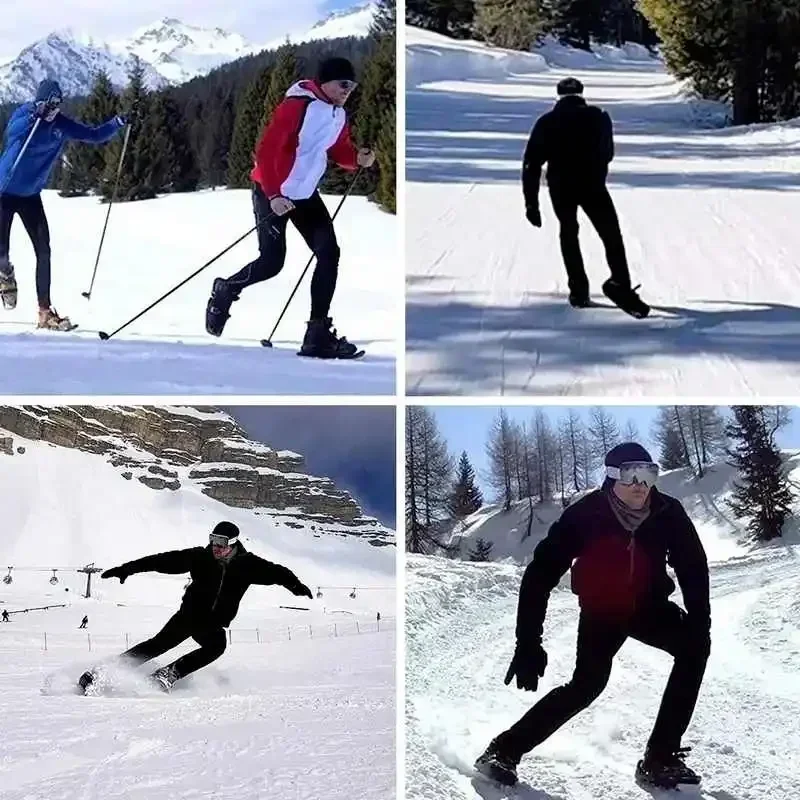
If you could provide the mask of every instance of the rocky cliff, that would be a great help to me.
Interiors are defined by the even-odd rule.
[[[366,517],[349,493],[336,487],[331,480],[305,474],[303,457],[290,451],[279,451],[251,440],[233,418],[217,409],[184,407],[0,406],[0,454],[12,455],[21,448],[9,434],[97,454],[119,469],[121,479],[137,480],[154,490],[173,491],[193,487],[227,505],[254,509],[290,526],[309,527],[321,533],[364,537],[373,545],[394,545],[394,534],[374,519]]]

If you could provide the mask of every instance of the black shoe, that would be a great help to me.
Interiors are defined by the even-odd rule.
[[[356,346],[347,341],[346,337],[338,337],[336,329],[332,328],[332,319],[328,317],[323,319],[311,320],[307,323],[307,328],[299,355],[327,359],[344,359],[355,358],[361,353]]]
[[[493,741],[482,755],[475,762],[475,769],[485,776],[504,785],[513,786],[518,782],[517,767],[520,760],[499,751]]]
[[[569,303],[574,308],[589,308],[595,305],[590,298],[588,294],[571,294],[569,296]]]
[[[643,759],[638,762],[635,775],[637,782],[664,788],[674,788],[680,784],[691,785],[698,785],[701,781],[701,777],[685,764],[684,760],[691,748],[679,748],[673,752],[657,753],[648,748]]]
[[[651,308],[638,297],[637,290],[639,286],[632,288],[629,286],[624,286],[609,278],[603,285],[602,289],[607,298],[621,309],[632,316],[640,319],[647,317]]]
[[[95,677],[92,671],[88,670],[82,674],[78,680],[78,684],[83,691],[85,692],[89,686],[94,683]]]
[[[229,310],[232,303],[238,299],[239,295],[230,288],[226,280],[218,278],[213,283],[212,292],[206,308],[206,329],[209,334],[219,337],[223,332],[226,322],[230,317]]]
[[[158,669],[152,673],[150,677],[154,684],[165,692],[170,692],[175,683],[179,678],[177,671],[173,665],[169,665]]]

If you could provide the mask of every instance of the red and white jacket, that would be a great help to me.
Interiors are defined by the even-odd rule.
[[[283,196],[293,200],[307,199],[314,193],[327,168],[328,157],[344,169],[353,170],[357,169],[357,151],[351,140],[345,109],[331,104],[315,81],[305,79],[292,86],[269,120],[255,153],[255,166],[251,173],[252,181],[259,183],[268,198]]]

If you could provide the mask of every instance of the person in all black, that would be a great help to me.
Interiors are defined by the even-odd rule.
[[[281,585],[295,595],[312,598],[311,591],[288,568],[265,560],[245,550],[239,539],[239,529],[232,522],[221,522],[213,529],[208,546],[159,553],[126,563],[102,573],[102,578],[119,578],[121,584],[131,575],[149,571],[171,574],[190,573],[191,582],[185,592],[178,612],[170,618],[158,634],[124,652],[121,659],[130,663],[140,664],[161,655],[190,637],[201,646],[153,673],[151,677],[168,692],[176,681],[216,660],[226,649],[226,630],[236,615],[241,599],[251,585]],[[78,684],[85,690],[96,679],[91,669],[81,676]]]
[[[7,610],[4,609],[2,613],[2,621],[5,622],[9,622],[10,620],[9,614]]]
[[[84,615],[80,624],[79,629],[86,629],[88,626],[88,615]]]
[[[661,493],[655,486],[658,470],[647,451],[635,442],[615,446],[605,458],[607,476],[602,487],[569,506],[537,547],[521,581],[516,628],[516,649],[504,683],[508,684],[515,675],[519,689],[535,691],[547,665],[547,655],[541,643],[548,596],[571,566],[571,589],[578,595],[580,607],[575,671],[570,682],[549,692],[514,725],[496,737],[476,762],[476,769],[498,781],[512,785],[517,781],[516,768],[521,758],[596,699],[607,685],[614,657],[628,636],[669,653],[675,660],[643,759],[637,764],[636,779],[641,782],[670,787],[682,783],[699,783],[700,777],[685,764],[686,749],[680,743],[693,714],[710,652],[709,576],[706,555],[695,528],[678,500]],[[667,599],[676,587],[665,568],[671,564],[681,588],[686,611]]]
[[[575,308],[591,307],[589,282],[585,271],[579,240],[578,209],[582,208],[596,229],[604,244],[611,277],[602,286],[604,294],[623,310],[639,318],[647,316],[650,309],[639,297],[631,282],[625,248],[615,207],[606,186],[608,167],[614,156],[613,125],[607,112],[587,104],[583,96],[584,86],[576,78],[566,78],[558,84],[557,91],[560,98],[554,108],[539,118],[531,132],[524,156],[522,179],[527,220],[535,227],[542,227],[538,196],[543,164],[548,163],[547,180],[552,204],[560,225],[561,249],[568,276],[569,302]]]

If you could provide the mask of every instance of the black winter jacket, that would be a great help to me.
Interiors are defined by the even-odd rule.
[[[537,207],[542,165],[548,164],[547,176],[548,184],[561,187],[580,187],[605,184],[608,172],[608,167],[614,156],[614,145],[612,124],[609,115],[598,107],[588,105],[581,96],[567,96],[558,101],[554,108],[539,118],[531,132],[524,156],[522,176],[523,190],[526,207]]]
[[[666,601],[676,587],[666,570],[667,563],[673,568],[680,585],[688,615],[699,629],[710,627],[709,580],[707,558],[695,528],[680,502],[654,488],[650,497],[651,513],[633,535],[621,525],[603,491],[592,492],[566,509],[534,551],[533,558],[524,574],[520,590],[516,632],[518,642],[525,646],[534,644],[541,639],[549,594],[571,566],[572,591],[577,594],[583,611],[615,620],[628,620],[638,608]]]
[[[265,560],[245,550],[241,543],[237,543],[235,554],[226,562],[215,558],[209,546],[160,553],[148,556],[123,564],[119,569],[127,575],[150,571],[171,574],[190,573],[191,581],[184,594],[180,610],[204,625],[227,627],[235,617],[242,597],[251,585],[280,585],[296,595],[305,594],[306,588],[288,568]]]

